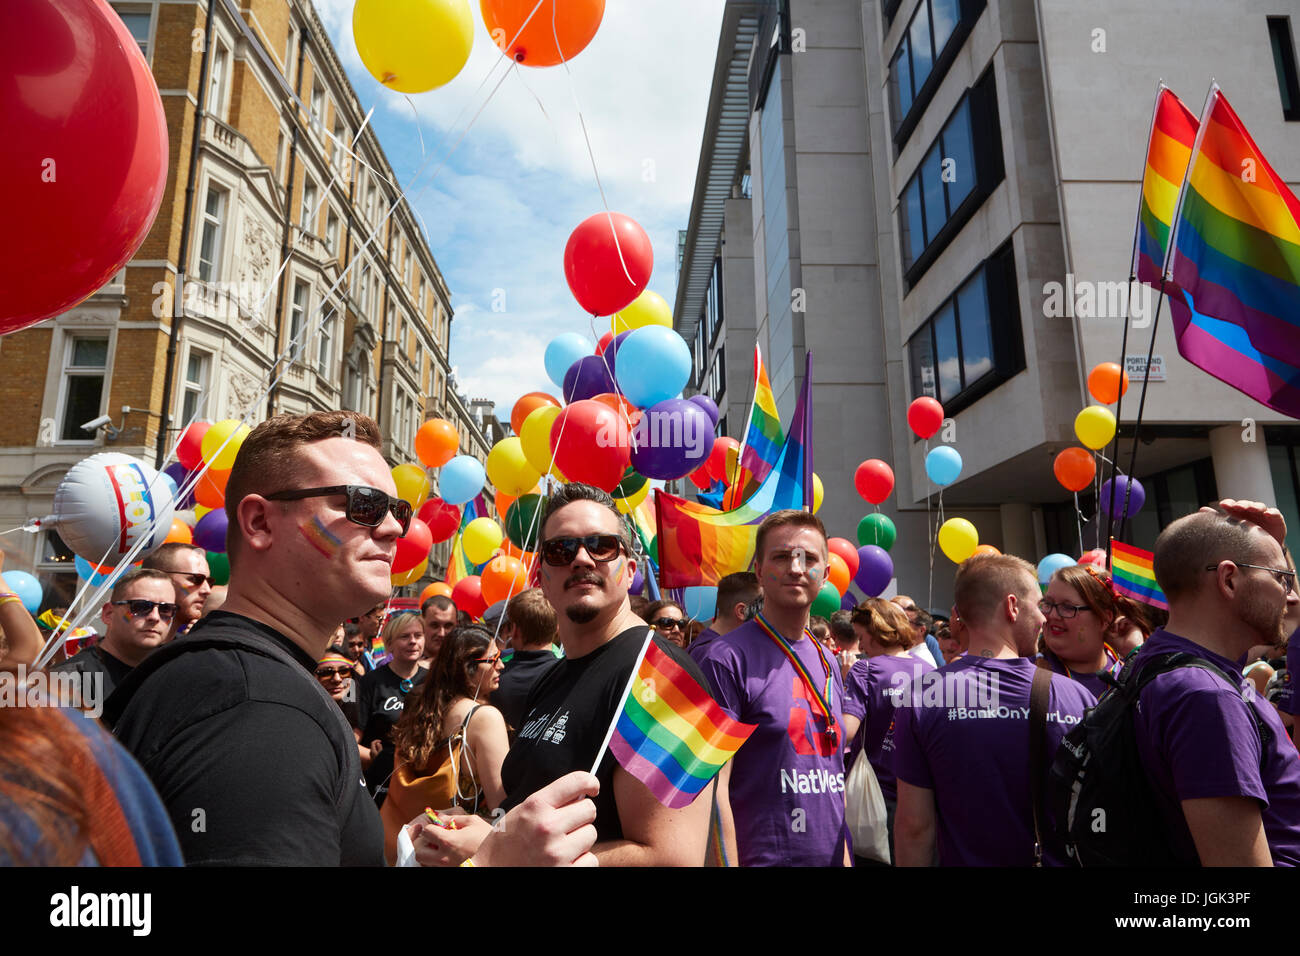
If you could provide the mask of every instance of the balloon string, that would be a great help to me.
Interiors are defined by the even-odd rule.
[[[926,498],[927,520],[927,530],[929,541],[929,551],[928,606],[933,606],[933,580],[934,556],[937,539],[937,530],[932,522],[931,507],[932,493],[929,488],[929,477],[927,471],[927,489]],[[923,442],[924,455],[923,461],[928,458],[929,450],[929,442],[927,437]]]
[[[629,414],[624,403],[628,400],[624,397],[616,378],[614,369],[609,362],[608,355],[609,349],[613,347],[617,335],[613,335],[606,349],[599,354],[603,365],[613,385],[614,393],[619,399],[617,410],[628,429],[630,448],[637,451],[636,438]],[[590,320],[590,327],[593,335],[599,344],[599,335],[597,337],[594,323],[597,316],[593,315]]]
[[[421,149],[421,155],[423,159],[427,155],[421,129],[420,128],[419,113],[414,103],[409,94],[403,94],[403,97],[410,107],[415,120],[414,124],[418,135]]]
[[[0,531],[0,535],[6,535],[12,533],[16,531],[29,530],[25,525],[20,525],[20,526],[2,531]],[[40,530],[38,529],[30,529],[33,530]]]
[[[517,77],[524,88],[535,101],[548,124],[552,130],[554,141],[559,144],[558,130],[545,108],[541,100],[528,84],[524,78],[524,71],[520,69],[518,63],[512,63],[512,70]]]

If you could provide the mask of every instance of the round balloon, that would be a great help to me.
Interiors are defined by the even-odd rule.
[[[972,556],[995,555],[999,555],[1001,554],[1000,550],[993,546],[988,544],[979,544],[976,548]]]
[[[4,233],[10,237],[0,264],[0,334],[12,332],[71,309],[101,287],[130,260],[147,235],[158,212],[166,188],[169,150],[167,121],[152,73],[121,17],[103,0],[6,0],[0,4],[0,57],[5,79],[0,85],[0,111],[6,140],[0,154],[0,182],[5,183]]]
[[[688,619],[695,621],[706,621],[715,617],[718,588],[713,586],[694,586],[683,589],[683,609]]]
[[[863,462],[857,467],[854,477],[855,488],[866,501],[873,504],[882,504],[892,492],[895,482],[894,473],[888,464],[878,459],[872,459]]]
[[[609,358],[601,355],[588,355],[579,359],[566,373],[563,384],[563,394],[566,402],[571,403],[592,398],[596,395],[613,391],[614,387],[614,380],[611,375]]]
[[[1089,374],[1087,382],[1090,395],[1103,404],[1115,404],[1121,395],[1127,393],[1129,382],[1127,373],[1123,371],[1117,363],[1107,362],[1095,366]]]
[[[1130,517],[1140,511],[1145,502],[1145,491],[1141,483],[1136,479],[1131,479],[1123,475],[1118,475],[1114,481],[1112,493],[1112,483],[1109,479],[1101,485],[1099,496],[1099,508],[1105,514],[1113,514],[1118,518]],[[1127,494],[1127,508],[1125,503]]]
[[[740,447],[739,442],[735,439],[727,436],[723,436],[714,439],[712,448],[707,458],[705,466],[707,475],[715,481],[729,482],[731,478],[729,471],[729,455],[738,455]]]
[[[908,407],[907,418],[909,425],[917,436],[923,439],[928,439],[937,432],[942,425],[944,417],[944,413],[941,404],[933,398],[928,396],[922,396],[914,400]]]
[[[818,475],[814,472],[812,475],[812,482],[813,486],[812,493],[812,511],[815,515],[820,509],[824,499],[824,487]]]
[[[890,518],[883,514],[873,513],[865,516],[858,525],[857,536],[860,545],[875,545],[886,551],[891,549],[896,540],[897,534],[896,527]]]
[[[367,70],[384,86],[401,93],[420,93],[445,85],[463,70],[472,49],[474,32],[472,12],[467,0],[357,0],[353,12],[354,35],[358,52]]]
[[[579,54],[595,36],[603,16],[605,0],[529,0],[481,0],[481,13],[490,36],[502,53],[521,65],[533,67],[549,67],[571,59]]]
[[[482,597],[480,575],[469,575],[459,580],[453,587],[451,598],[458,609],[467,612],[472,618],[479,619],[489,604]]]
[[[5,582],[19,598],[22,605],[29,613],[34,615],[39,612],[43,596],[43,589],[38,579],[30,573],[19,570],[5,571],[3,576]]]
[[[486,604],[490,605],[509,599],[527,588],[527,571],[522,561],[509,555],[501,554],[491,559],[481,573],[481,595]]]
[[[510,495],[518,496],[527,492],[536,486],[542,474],[529,463],[524,453],[520,437],[510,436],[498,442],[490,451],[487,459],[486,474],[494,486]]]
[[[198,479],[193,488],[193,497],[197,504],[210,508],[220,508],[224,505],[226,488],[230,474],[229,470],[218,470],[209,467]]]
[[[430,482],[425,469],[418,465],[408,463],[395,466],[392,470],[392,475],[397,491],[397,497],[410,503],[413,509],[418,510],[427,500],[430,493]]]
[[[926,457],[925,464],[926,471],[931,481],[940,486],[945,486],[950,484],[958,478],[962,469],[962,458],[955,448],[947,445],[940,445],[930,450]]]
[[[427,573],[428,563],[427,558],[420,562],[417,566],[403,573],[394,573],[390,575],[390,580],[393,587],[402,587],[411,585],[419,581]]]
[[[417,456],[425,466],[431,468],[440,467],[448,462],[457,452],[459,441],[458,432],[452,423],[444,419],[434,418],[424,422],[416,433],[415,448]]]
[[[541,495],[528,494],[522,496],[508,509],[505,519],[505,531],[510,541],[518,548],[524,549],[536,544],[540,529],[538,519],[538,515],[542,505]]]
[[[191,528],[178,518],[174,518],[172,524],[171,529],[165,538],[164,543],[176,543],[189,544],[193,542],[193,537]]]
[[[619,414],[602,403],[587,400],[574,402],[563,409],[552,425],[551,440],[556,467],[572,480],[591,484],[608,492],[617,486],[630,462],[629,430]]]
[[[655,292],[647,289],[625,308],[611,318],[611,333],[617,334],[652,325],[661,326],[672,329],[673,323],[671,307],[662,296]]]
[[[189,482],[190,474],[187,468],[181,462],[173,462],[165,467],[163,473],[172,480],[174,502],[177,508],[184,508],[191,507],[194,502],[192,488],[182,496],[178,491]]]
[[[397,540],[395,556],[390,570],[392,575],[402,575],[409,571],[428,559],[433,542],[431,533],[427,525],[417,517],[411,519],[408,532]]]
[[[688,400],[700,406],[708,414],[713,425],[715,428],[719,420],[720,414],[717,404],[709,396],[702,394],[691,396]]]
[[[206,555],[209,572],[213,579],[213,585],[228,585],[230,578],[230,567],[228,555],[223,552],[213,552],[209,551]]]
[[[547,406],[560,407],[560,401],[553,396],[544,392],[530,392],[522,396],[517,400],[512,408],[510,421],[512,430],[518,435],[527,416],[537,408]]]
[[[432,544],[448,540],[458,531],[461,519],[461,509],[447,503],[439,496],[431,496],[419,510],[417,515],[429,530]]]
[[[483,490],[486,477],[484,466],[476,458],[466,455],[458,455],[441,468],[439,475],[439,488],[441,496],[447,503],[459,506],[470,501]]]
[[[421,593],[419,599],[421,606],[432,597],[437,596],[444,596],[450,598],[453,589],[444,582],[433,582],[426,586]]]
[[[962,563],[974,554],[979,543],[977,528],[965,518],[955,517],[946,520],[940,527],[938,533],[938,545],[947,558],[957,564]]]
[[[540,474],[553,473],[553,454],[550,442],[552,426],[561,411],[557,406],[542,406],[530,413],[524,421],[519,432],[521,448],[528,463]]]
[[[164,542],[172,527],[174,505],[170,489],[154,469],[143,462],[120,453],[100,453],[89,456],[71,467],[55,491],[51,521],[43,522],[53,525],[64,542],[76,555],[114,568],[142,537],[145,542],[139,554],[149,553]]]
[[[827,580],[835,589],[838,596],[842,597],[846,592],[851,581],[851,575],[848,565],[840,555],[832,551],[828,554]]]
[[[828,548],[830,553],[838,555],[845,562],[850,578],[857,573],[859,565],[859,556],[856,548],[847,539],[840,537],[830,537],[828,541]]]
[[[828,619],[835,612],[841,609],[841,595],[830,582],[826,582],[821,587],[813,602],[810,611],[811,615]]]
[[[1053,464],[1053,471],[1059,483],[1069,491],[1077,492],[1087,487],[1092,482],[1096,468],[1095,461],[1091,453],[1082,448],[1070,447],[1058,453]]]
[[[196,524],[193,530],[193,542],[206,551],[217,553],[225,553],[228,524],[227,516],[224,509],[214,509],[203,516]]]
[[[1038,563],[1037,570],[1038,580],[1041,585],[1048,585],[1052,576],[1059,570],[1065,567],[1074,566],[1077,562],[1071,556],[1061,553],[1054,553],[1046,556]]]
[[[501,528],[491,518],[481,517],[469,522],[462,533],[462,546],[465,557],[474,565],[479,565],[489,561],[500,546],[504,537]]]
[[[875,597],[882,593],[888,586],[894,575],[894,569],[892,558],[884,549],[874,545],[865,545],[859,549],[859,569],[853,580],[867,597]]]
[[[563,387],[566,374],[572,365],[580,359],[592,353],[589,342],[577,333],[562,333],[549,342],[544,353],[544,364],[547,375],[556,386]]]
[[[187,472],[197,469],[203,459],[202,446],[203,437],[211,427],[211,423],[196,421],[186,427],[177,445],[176,454],[178,460]]]
[[[1097,405],[1091,405],[1081,410],[1075,418],[1075,431],[1081,443],[1089,449],[1098,450],[1104,448],[1116,434],[1116,419],[1108,409]]]
[[[201,444],[203,458],[215,470],[228,471],[232,468],[239,449],[251,430],[248,426],[237,420],[230,419],[218,422],[210,427],[204,434]]]
[[[638,223],[623,214],[600,212],[583,221],[569,237],[564,254],[564,271],[570,289],[584,311],[597,316],[612,315],[627,306],[644,290],[653,269],[653,249],[649,237]]]
[[[1105,549],[1097,548],[1084,552],[1079,559],[1078,564],[1083,565],[1091,565],[1105,572],[1107,561]]]
[[[707,414],[699,405],[684,399],[667,399],[648,408],[632,434],[636,447],[631,450],[631,464],[637,473],[651,479],[671,480],[686,476],[706,461],[712,448],[713,428]]]
[[[630,402],[643,409],[672,398],[682,390],[690,379],[692,359],[690,349],[680,335],[673,329],[655,325],[637,329],[630,333],[619,350],[619,362],[616,368],[616,375],[619,386]]]

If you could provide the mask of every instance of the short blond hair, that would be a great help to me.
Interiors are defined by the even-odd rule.
[[[1036,572],[1033,566],[1023,559],[1012,555],[978,555],[968,559],[959,567],[954,582],[954,604],[959,617],[968,624],[980,625],[987,622],[1004,602],[1007,595],[1015,594],[1019,600],[1028,596],[1024,591],[1026,574],[1033,583],[1035,599],[1039,597]]]

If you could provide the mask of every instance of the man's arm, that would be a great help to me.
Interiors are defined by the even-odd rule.
[[[895,862],[897,866],[930,866],[934,859],[936,840],[936,814],[933,790],[914,786],[899,779],[897,783],[898,799],[895,822]]]
[[[714,796],[717,818],[716,832],[711,819],[710,823],[707,865],[714,866],[714,860],[721,856],[726,862],[720,865],[739,866],[739,859],[734,820],[729,799],[729,783],[733,761],[728,761],[717,776]],[[722,843],[720,855],[716,844],[719,839]]]
[[[856,736],[862,722],[858,717],[845,712],[842,719],[844,731],[844,737],[842,749],[846,752]]]
[[[702,794],[686,807],[674,809],[663,806],[645,785],[628,773],[620,766],[615,769],[613,781],[614,795],[624,839],[597,844],[592,850],[602,866],[702,866],[705,858],[711,802]]]
[[[1181,807],[1203,866],[1272,866],[1272,860],[1264,830],[1258,801],[1248,797],[1221,797],[1182,800]]]

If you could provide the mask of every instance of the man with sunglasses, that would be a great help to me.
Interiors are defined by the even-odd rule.
[[[1254,692],[1254,685],[1242,678],[1239,664],[1253,645],[1278,641],[1286,609],[1297,602],[1295,574],[1284,557],[1285,522],[1280,512],[1257,502],[1226,500],[1169,524],[1154,544],[1154,574],[1169,603],[1169,622],[1150,636],[1130,665],[1140,678],[1145,667],[1162,667],[1143,685],[1133,719],[1138,750],[1166,827],[1162,835],[1177,859],[1207,866],[1300,865],[1300,759],[1273,707]],[[1163,667],[1179,652],[1211,666]]]
[[[51,672],[97,673],[104,675],[100,705],[153,651],[171,638],[178,617],[177,590],[169,576],[163,572],[147,569],[135,569],[122,576],[113,587],[110,599],[101,609],[101,619],[106,628],[104,636],[98,643],[84,649],[66,661],[50,668]]]
[[[183,634],[203,615],[205,603],[214,585],[204,549],[195,545],[178,542],[168,542],[146,556],[141,567],[161,571],[168,575],[176,587],[180,609],[177,617],[176,634]]]

